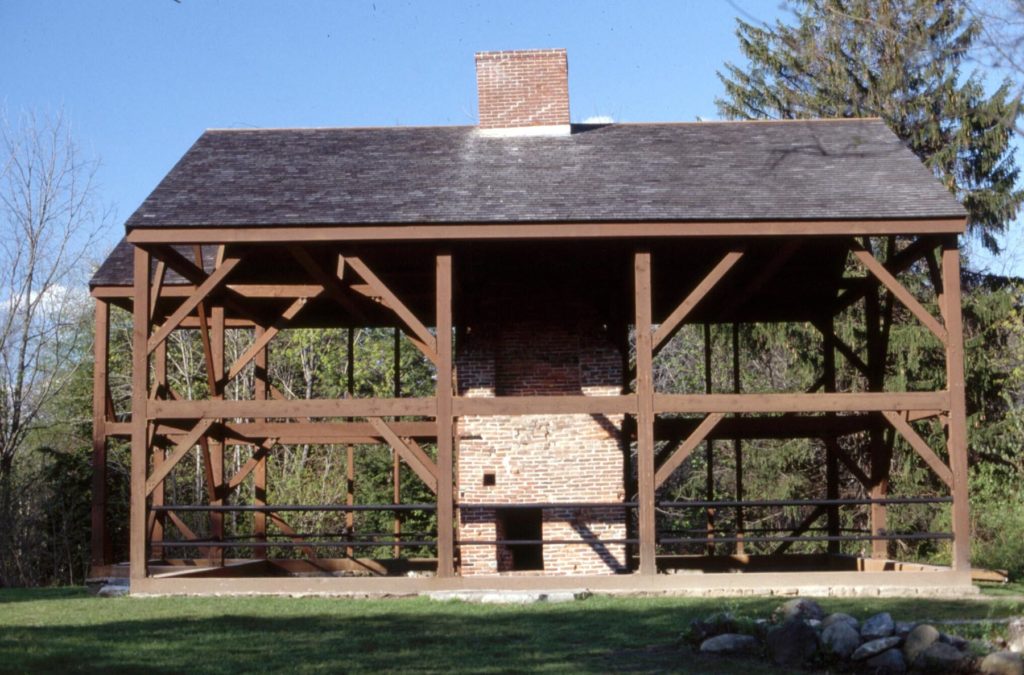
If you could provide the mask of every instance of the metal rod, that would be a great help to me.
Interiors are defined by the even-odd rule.
[[[311,512],[315,511],[334,512],[359,511],[434,511],[436,504],[395,504],[327,505],[219,505],[215,506],[207,505],[172,505],[154,506],[151,510],[158,511],[200,512],[215,511],[260,512]]]
[[[714,541],[722,543],[735,543],[741,540],[749,543],[816,542],[843,541],[902,540],[952,539],[953,535],[949,533],[932,533],[897,534],[876,534],[828,536],[792,537],[719,537]],[[675,544],[707,544],[705,536],[700,538],[670,538],[660,539],[659,543],[664,545]]]
[[[721,501],[710,503],[719,507],[749,507],[792,506],[854,505],[869,505],[880,504],[885,505],[947,503],[952,501],[952,497],[888,497],[880,499],[842,499],[798,500],[794,499],[735,501]],[[658,506],[664,508],[704,508],[710,505],[707,501],[691,501],[657,502]]]

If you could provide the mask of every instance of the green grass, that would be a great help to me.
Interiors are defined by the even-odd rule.
[[[675,643],[690,621],[723,610],[754,617],[767,616],[780,599],[593,598],[563,605],[500,606],[434,602],[425,599],[349,600],[318,598],[93,598],[81,589],[0,590],[0,672],[72,671],[233,673],[258,671],[345,672],[419,671],[424,672],[622,672],[781,673],[762,662],[705,658]],[[981,601],[902,600],[888,599],[821,601],[827,611],[844,611],[863,617],[878,611],[890,611],[897,620],[960,618],[998,618],[1024,613],[1024,603],[1018,598],[994,597]]]

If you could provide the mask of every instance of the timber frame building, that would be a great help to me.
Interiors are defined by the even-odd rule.
[[[112,439],[127,439],[131,446],[130,573],[132,592],[328,592],[479,588],[681,589],[749,584],[965,587],[970,585],[966,426],[958,237],[965,229],[965,210],[880,120],[570,125],[564,50],[477,54],[480,126],[206,131],[126,223],[127,234],[91,280],[96,305],[93,560],[97,574],[112,565],[108,531],[106,453]],[[394,326],[437,371],[432,397],[287,399],[267,376],[275,338],[283,329]],[[733,388],[669,394],[654,387],[658,352],[686,325],[807,322],[821,331],[821,374],[811,391],[741,393],[738,362]],[[818,438],[826,480],[821,493],[793,503],[811,508],[804,522],[782,537],[742,530],[682,536],[658,528],[661,509],[743,509],[741,443],[757,438]],[[433,504],[268,504],[267,461],[299,443],[390,446],[437,497]],[[423,509],[437,513],[428,575],[403,576],[399,564],[360,559],[357,540],[326,541],[290,530],[288,511],[310,509]],[[902,565],[889,559],[886,508],[904,499],[887,491],[892,447],[885,432],[919,457],[949,491],[923,500],[951,510],[952,532],[925,534],[952,540],[951,568]],[[678,548],[707,540],[735,550],[726,563],[758,570],[744,543],[818,541],[823,551],[795,578],[771,571],[738,575],[668,574]],[[894,308],[927,328],[945,353],[947,386],[930,392],[887,389],[885,357]],[[737,452],[736,499],[668,502],[659,490],[695,451],[724,438]],[[200,331],[211,396],[188,401],[168,386],[166,338],[180,329]],[[130,415],[115,414],[108,382],[110,307],[128,310],[132,318]],[[202,504],[165,504],[163,482],[194,451],[202,458],[208,499]],[[864,345],[847,344],[833,330],[836,315],[863,302]],[[224,358],[225,330],[253,331],[251,347],[231,363]],[[852,535],[840,527],[840,509],[868,509],[871,531]],[[927,271],[932,298],[919,300],[898,277],[912,267]],[[240,401],[224,398],[225,385],[253,363],[255,385]],[[836,391],[836,353],[863,375],[857,390]],[[225,513],[252,519],[252,537],[240,543],[225,534]],[[224,475],[224,450],[241,445],[249,458],[237,475]],[[930,448],[920,428],[940,424],[947,447]],[[870,555],[843,558],[839,545],[852,539],[870,547]],[[255,484],[253,504],[233,502],[231,493],[246,480]],[[862,496],[840,495],[840,472],[854,476]],[[185,524],[184,513],[209,515],[205,533]],[[305,559],[274,560],[281,549],[304,552]],[[722,556],[705,556],[704,572],[722,564]],[[863,439],[856,453],[841,439]]]

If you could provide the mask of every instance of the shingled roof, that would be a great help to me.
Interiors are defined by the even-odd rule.
[[[409,223],[816,220],[927,218],[963,217],[964,211],[954,198],[880,120],[857,120],[659,124],[619,124],[577,127],[572,135],[557,137],[496,138],[481,136],[476,127],[421,127],[257,130],[212,130],[205,132],[129,219],[126,227],[255,226]]]

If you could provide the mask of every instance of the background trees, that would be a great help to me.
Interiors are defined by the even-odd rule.
[[[85,259],[105,218],[97,208],[92,178],[97,164],[83,157],[71,135],[69,126],[61,114],[50,116],[27,113],[12,121],[0,115],[0,227],[5,235],[0,238],[0,584],[8,584],[13,576],[23,575],[22,550],[15,535],[32,515],[22,507],[19,492],[29,487],[16,474],[16,459],[24,452],[33,434],[45,434],[47,429],[67,423],[66,411],[54,407],[79,367],[85,361],[89,332],[85,289]]]

